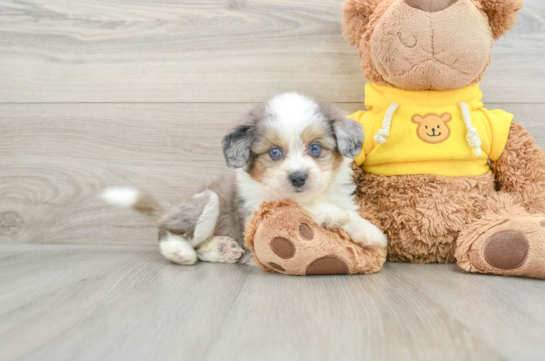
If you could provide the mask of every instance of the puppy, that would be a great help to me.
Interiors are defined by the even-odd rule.
[[[262,202],[291,198],[310,214],[316,223],[328,229],[343,227],[354,242],[367,247],[386,247],[386,239],[382,232],[368,221],[360,217],[354,195],[355,187],[351,165],[353,156],[360,153],[364,136],[361,126],[330,106],[318,103],[308,97],[295,93],[285,93],[277,96],[250,111],[245,120],[221,141],[227,166],[236,169],[210,185],[201,192],[187,198],[164,214],[159,220],[159,235],[161,252],[167,259],[178,264],[191,265],[199,259],[203,261],[233,263],[241,260],[246,264],[251,257],[245,248],[243,235],[245,224]],[[161,211],[159,204],[150,197],[132,188],[107,188],[102,197],[110,204],[134,208],[154,215]]]

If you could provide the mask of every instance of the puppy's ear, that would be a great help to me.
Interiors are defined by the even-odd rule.
[[[253,137],[252,126],[248,124],[243,124],[238,126],[229,134],[222,139],[222,147],[227,166],[229,167],[238,168],[243,167],[248,161],[250,154],[250,147],[253,141]]]
[[[343,15],[342,19],[343,31],[344,38],[348,40],[351,46],[359,44],[360,40],[365,32],[371,16],[374,12],[377,6],[382,0],[346,0],[343,6]]]
[[[365,135],[363,129],[359,123],[348,118],[341,112],[337,109],[330,106],[322,104],[321,106],[322,112],[328,119],[332,127],[337,143],[337,147],[342,155],[350,158],[361,153]]]
[[[523,5],[523,0],[476,0],[479,9],[486,13],[494,40],[498,40],[503,35],[514,26],[517,21],[517,15]]]

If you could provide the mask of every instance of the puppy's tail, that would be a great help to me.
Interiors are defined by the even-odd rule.
[[[142,213],[147,216],[156,224],[164,210],[163,206],[155,199],[150,195],[132,187],[108,187],[101,192],[100,197],[107,203],[114,206],[122,208],[132,208]]]

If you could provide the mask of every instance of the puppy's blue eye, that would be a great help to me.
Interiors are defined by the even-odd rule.
[[[320,153],[321,151],[321,146],[317,144],[313,144],[312,146],[311,144],[310,150],[309,148],[310,152],[310,153],[315,155]]]
[[[282,153],[280,149],[278,148],[272,148],[271,150],[270,148],[269,154],[271,157],[272,158],[276,158],[280,157]]]

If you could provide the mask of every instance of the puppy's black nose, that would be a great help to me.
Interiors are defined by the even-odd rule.
[[[307,174],[304,172],[295,172],[290,174],[289,179],[291,183],[294,187],[299,187],[303,186],[306,182],[307,178]]]

